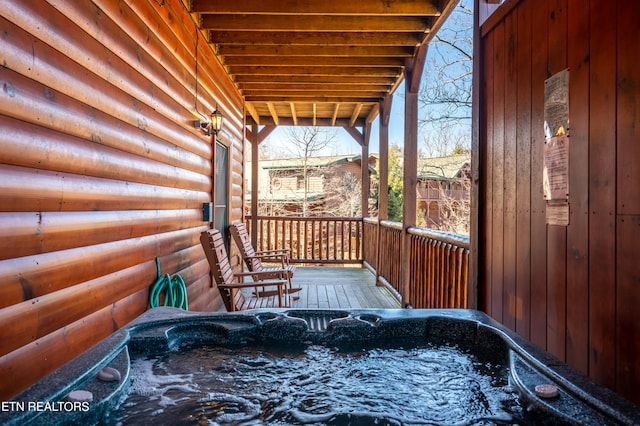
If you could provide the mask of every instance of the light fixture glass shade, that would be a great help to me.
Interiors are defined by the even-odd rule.
[[[212,130],[216,133],[220,131],[222,127],[223,119],[223,115],[217,109],[211,113],[211,126]]]

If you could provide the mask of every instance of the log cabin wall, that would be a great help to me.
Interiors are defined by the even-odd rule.
[[[198,111],[208,116],[217,105],[226,118],[220,140],[230,148],[230,220],[242,219],[243,109],[241,98],[179,0],[120,2],[109,1],[46,1],[3,2],[0,8],[0,87],[0,330],[0,390],[0,399],[4,401],[124,325],[148,308],[149,289],[157,277],[155,258],[160,257],[162,274],[181,274],[188,285],[189,310],[224,310],[217,289],[211,287],[209,267],[199,243],[199,233],[210,225],[203,221],[202,203],[212,200],[212,138],[193,126]]]
[[[479,238],[481,305],[491,316],[588,376],[636,403],[640,402],[640,355],[640,263],[638,257],[640,234],[640,69],[637,65],[640,34],[637,30],[640,2],[623,0],[523,0],[505,2],[480,28],[480,199]],[[544,90],[546,79],[568,67],[569,75],[569,226],[546,225],[542,185]]]

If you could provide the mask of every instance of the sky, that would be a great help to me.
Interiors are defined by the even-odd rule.
[[[404,80],[394,93],[389,124],[389,144],[403,146],[404,136]],[[319,155],[331,155],[358,154],[362,151],[360,146],[343,128],[325,128],[328,132],[333,132],[335,143]],[[286,127],[279,127],[270,134],[263,144],[271,150],[275,157],[286,156],[287,149],[281,146],[287,143]],[[379,116],[372,123],[369,145],[369,153],[379,153]],[[423,125],[418,127],[418,148],[422,143],[426,130]],[[429,49],[424,72],[425,77],[430,72],[429,66],[433,49]],[[453,14],[440,30],[439,34],[446,29],[447,24],[453,22]],[[418,109],[418,120],[425,115],[419,102]],[[467,7],[472,8],[472,0],[461,0]],[[424,76],[422,85],[425,85]]]

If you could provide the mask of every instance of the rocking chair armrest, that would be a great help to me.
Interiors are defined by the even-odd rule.
[[[248,259],[269,259],[284,260],[288,260],[288,256],[285,254],[255,254],[257,255],[248,256],[244,256]]]
[[[254,259],[259,258],[264,259],[271,258],[278,259],[285,258],[288,256],[285,254],[280,254],[276,253],[270,254],[257,254],[257,253],[252,256],[246,255],[248,256],[244,256],[248,259]]]
[[[264,250],[256,251],[256,254],[262,254],[279,253],[286,254],[288,255],[291,251],[291,249],[287,248],[282,248],[284,249],[280,249]]]
[[[240,283],[224,284],[218,285],[218,287],[223,288],[244,288],[262,286],[268,286],[273,285],[282,286],[287,284],[287,280],[266,280],[258,282],[244,282]]]
[[[253,271],[255,272],[250,271],[235,273],[234,276],[239,277],[255,277],[259,278],[261,276],[272,276],[275,274],[281,273],[283,274],[287,274],[288,272],[287,270],[283,268],[283,269],[272,270],[268,271]]]
[[[285,269],[278,269],[276,270],[248,272],[244,272],[233,274],[241,280],[239,281],[243,281],[244,277],[250,277],[254,280],[251,283],[255,286],[256,285],[260,285],[268,280],[279,279],[286,280],[289,272]],[[261,281],[260,277],[264,277]]]

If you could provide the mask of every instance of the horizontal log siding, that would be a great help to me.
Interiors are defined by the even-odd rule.
[[[199,233],[209,225],[202,221],[202,203],[211,201],[212,140],[191,125],[200,112],[208,114],[217,106],[226,118],[220,138],[230,148],[230,220],[242,218],[243,109],[240,97],[179,0],[128,2],[95,1],[5,2],[0,8],[0,87],[0,273],[0,375],[12,379],[0,381],[0,398],[4,401],[110,334],[147,309],[149,288],[157,278],[155,258],[161,259],[162,273],[181,274],[187,283],[190,310],[224,309],[217,290],[211,287],[209,267],[199,244]],[[198,38],[198,71],[196,91],[196,34]]]
[[[42,377],[50,373],[52,365],[61,365],[68,361],[68,352],[79,354],[96,343],[94,335],[107,336],[115,329],[122,327],[133,318],[144,312],[144,304],[148,297],[148,293],[145,289],[99,310],[65,326],[2,357],[0,365],[0,374],[4,377],[12,377],[12,386],[18,389],[25,388]],[[92,334],[86,332],[87,327],[92,330]],[[30,367],[24,369],[25,365]]]

